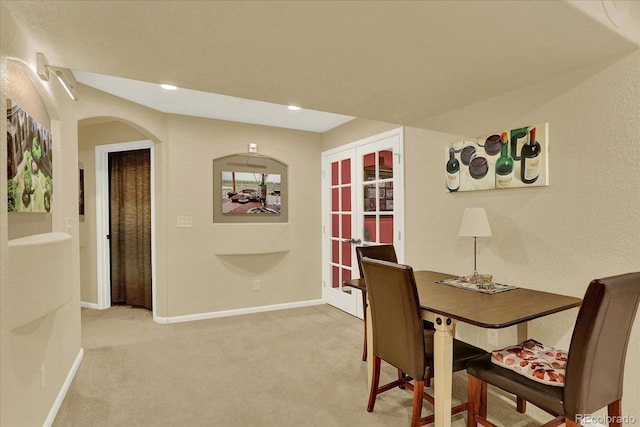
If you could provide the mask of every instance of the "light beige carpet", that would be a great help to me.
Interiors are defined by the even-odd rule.
[[[124,426],[159,427],[254,426],[409,426],[412,401],[411,391],[395,389],[378,396],[374,412],[366,412],[367,397],[366,363],[361,361],[363,322],[332,307],[323,305],[302,308],[166,325],[153,323],[150,311],[126,307],[115,307],[103,311],[82,309],[82,336],[84,359],[55,420],[54,427]],[[489,417],[504,427],[528,427],[551,418],[530,404],[526,415],[516,413],[513,398],[489,389]],[[466,400],[466,374],[454,374],[454,401]],[[453,427],[466,426],[466,412],[453,417]],[[385,365],[382,380],[390,380],[395,374],[395,368]],[[425,402],[423,416],[431,412],[431,406]]]

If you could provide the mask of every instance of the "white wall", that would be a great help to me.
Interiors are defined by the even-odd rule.
[[[174,116],[170,116],[168,123],[170,134],[167,156],[168,160],[166,221],[167,247],[168,313],[173,316],[310,300],[321,298],[321,248],[319,235],[321,224],[319,188],[320,184],[320,136],[314,133],[229,122]],[[259,226],[236,224],[213,224],[212,199],[221,190],[212,188],[212,159],[228,155],[247,152],[249,142],[257,143],[259,154],[275,158],[288,165],[289,210],[287,224],[266,224]],[[244,252],[252,255],[226,255],[228,239],[241,239]],[[274,239],[288,239],[287,252],[269,253],[269,244]],[[176,229],[176,217],[185,215],[193,217],[193,229]],[[260,280],[262,291],[252,291],[253,280]],[[283,230],[281,235],[273,235],[272,230]]]

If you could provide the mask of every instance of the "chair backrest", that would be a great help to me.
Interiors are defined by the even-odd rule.
[[[591,281],[586,292],[577,318],[570,345],[566,371],[564,394],[565,416],[575,419],[576,414],[590,414],[613,402],[622,398],[625,357],[629,338],[640,300],[640,272],[636,272]]]
[[[360,246],[356,246],[356,251],[360,276],[360,277],[364,277],[361,261],[365,256],[372,259],[382,260],[397,263],[397,258],[394,246],[391,244],[384,244],[382,245]]]
[[[424,379],[427,360],[425,353],[424,331],[420,311],[418,295],[412,267],[366,257],[361,260],[371,309],[371,315],[373,334],[373,353],[415,379],[420,380]]]

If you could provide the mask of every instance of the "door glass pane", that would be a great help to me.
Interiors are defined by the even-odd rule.
[[[393,243],[393,225],[394,223],[392,215],[385,215],[380,217],[380,222],[379,226],[380,232],[380,243]]]
[[[380,195],[379,207],[380,211],[393,211],[393,182],[384,182],[380,184],[379,197]]]
[[[379,172],[378,179],[388,179],[393,178],[393,155],[392,151],[387,150],[383,150],[378,153],[379,168]]]
[[[342,188],[342,211],[345,212],[350,212],[351,210],[351,188],[352,187],[348,186]]]
[[[335,238],[339,238],[340,236],[340,226],[339,219],[340,221],[340,216],[336,214],[332,214],[332,228],[331,237]]]
[[[338,178],[339,176],[339,163],[334,161],[331,165],[331,185],[334,186],[339,184]]]
[[[351,215],[342,215],[342,231],[341,235],[343,239],[351,239],[352,237],[351,220]]]
[[[376,186],[375,182],[370,184],[363,184],[365,185],[363,193],[364,197],[363,203],[364,211],[367,212],[375,212],[376,210],[377,193]]]
[[[364,182],[368,181],[372,181],[377,179],[376,168],[375,157],[375,153],[370,153],[363,156],[363,170],[364,168],[363,180]]]
[[[342,246],[342,262],[343,266],[350,267],[351,265],[351,252],[352,248],[350,242],[341,242]]]
[[[352,270],[348,269],[343,269],[342,272],[342,281],[350,280],[352,277]],[[348,293],[352,292],[351,291],[351,288],[349,288],[345,287],[344,290],[345,291]]]
[[[340,268],[337,266],[333,265],[332,268],[332,274],[331,287],[334,288],[339,288],[341,284],[340,277],[341,277],[340,272]]]
[[[338,211],[339,209],[339,189],[337,188],[332,188],[331,191],[332,200],[331,201],[331,210],[334,211]]]
[[[376,216],[364,216],[364,241],[373,242],[377,242],[377,233],[376,220]]]
[[[341,174],[341,183],[344,184],[350,184],[351,182],[351,158],[342,160],[341,165],[342,169]]]
[[[332,240],[331,243],[332,248],[331,249],[331,262],[337,264],[338,264],[340,260],[339,255],[340,253],[339,240]]]

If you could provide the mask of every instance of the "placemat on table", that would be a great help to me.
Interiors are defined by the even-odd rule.
[[[491,281],[492,288],[482,288],[479,284],[469,283],[463,276],[458,278],[453,278],[436,281],[436,283],[452,286],[469,290],[489,294],[493,294],[508,291],[517,288],[514,286],[508,285],[492,282]]]

